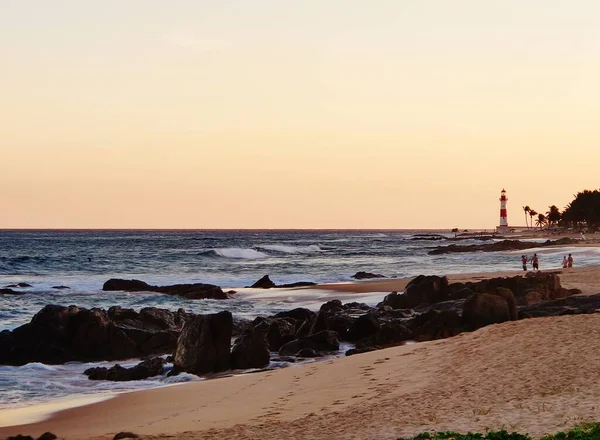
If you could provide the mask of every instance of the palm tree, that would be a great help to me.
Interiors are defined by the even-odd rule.
[[[551,205],[553,206],[549,206],[549,210],[546,214],[546,217],[547,221],[550,225],[557,224],[558,224],[561,219],[561,214],[559,208],[555,205]]]
[[[537,226],[541,229],[546,223],[546,219],[545,215],[540,213],[539,215],[538,213],[538,217],[536,221],[536,226]]]
[[[530,224],[532,228],[533,226],[533,217],[538,215],[537,211],[530,209],[529,213],[530,219]]]
[[[531,209],[529,209],[531,208],[527,205],[523,207],[523,208],[525,215],[526,223],[526,227],[529,228],[529,226],[527,220],[528,213],[529,213]]]

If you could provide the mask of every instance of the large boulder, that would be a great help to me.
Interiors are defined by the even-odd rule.
[[[322,332],[288,342],[281,347],[279,351],[279,356],[289,356],[294,355],[304,348],[311,349],[317,351],[323,351],[330,352],[339,350],[339,343],[336,332],[331,331],[322,331]]]
[[[292,323],[293,319],[289,318],[288,319],[280,318],[258,318],[256,321],[256,328],[265,331],[269,350],[272,351],[278,351],[282,345],[295,339],[296,331],[295,323]]]
[[[163,373],[166,360],[159,357],[155,357],[144,361],[133,367],[129,368],[125,368],[117,364],[111,368],[101,367],[96,367],[85,370],[84,373],[91,380],[125,381],[142,380],[151,377],[159,376]]]
[[[474,330],[491,324],[504,322],[511,320],[511,313],[506,299],[498,295],[487,293],[476,293],[465,301],[463,309],[463,321],[467,330]]]
[[[367,313],[354,321],[351,325],[346,334],[346,339],[349,341],[356,341],[373,335],[380,331],[381,325],[374,314],[370,313]]]
[[[143,309],[144,313],[138,313],[130,309],[112,308],[107,312],[101,309],[87,309],[74,306],[67,307],[54,305],[48,305],[38,312],[29,323],[10,331],[0,333],[0,364],[21,365],[31,362],[40,362],[48,364],[59,364],[71,361],[86,362],[104,360],[115,360],[169,353],[175,349],[178,335],[187,315],[154,308]]]
[[[450,291],[447,277],[431,276],[419,275],[408,283],[403,294],[398,294],[397,292],[393,292],[385,297],[383,301],[379,306],[383,306],[388,305],[395,309],[410,309],[419,306],[424,306],[429,305],[449,299]]]
[[[188,284],[180,284],[165,286],[153,286],[139,280],[109,279],[103,286],[103,291],[151,292],[155,292],[169,295],[182,297],[188,299],[227,299],[228,295],[219,287],[214,285],[200,283]]]
[[[231,353],[231,368],[236,369],[262,368],[268,366],[270,359],[270,355],[269,348],[266,337],[266,330],[257,327],[246,331],[236,342]]]
[[[442,339],[454,336],[464,331],[464,325],[461,317],[455,310],[431,310],[414,318],[410,324],[413,329],[415,339],[419,341],[426,341],[438,339]]]
[[[187,372],[198,375],[202,375],[224,371],[230,369],[230,348],[233,322],[231,313],[227,310],[216,314],[202,315],[197,316],[187,321],[177,342],[177,347],[174,358],[174,372]]]

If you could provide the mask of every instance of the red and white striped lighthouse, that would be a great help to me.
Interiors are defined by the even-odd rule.
[[[500,204],[500,217],[499,230],[504,230],[504,231],[508,230],[507,211],[507,207],[506,207],[508,199],[507,199],[506,195],[506,191],[504,189],[501,191]]]

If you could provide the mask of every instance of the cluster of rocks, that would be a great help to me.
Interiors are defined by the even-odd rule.
[[[522,318],[596,312],[600,309],[600,295],[572,297],[581,291],[562,288],[558,273],[537,272],[510,278],[493,278],[473,283],[449,283],[446,277],[419,275],[408,284],[403,295],[393,291],[375,308],[358,302],[343,304],[337,299],[323,304],[317,313],[302,307],[249,321],[235,321],[229,311],[205,315],[191,315],[182,310],[175,312],[154,308],[145,308],[139,312],[114,306],[107,310],[49,305],[36,314],[30,323],[13,330],[0,332],[0,364],[21,365],[30,362],[53,364],[75,361],[117,360],[174,353],[172,374],[183,372],[202,375],[236,369],[267,368],[274,352],[284,361],[299,357],[316,357],[339,352],[341,340],[355,345],[348,355],[398,344],[409,340],[422,341],[446,338],[491,324]],[[160,357],[147,359],[135,367],[92,368],[85,372],[91,380],[134,380],[163,374],[166,360]]]
[[[428,254],[433,255],[437,255],[451,253],[460,253],[481,251],[484,252],[490,252],[516,250],[521,250],[541,247],[572,244],[578,241],[570,238],[562,238],[557,240],[548,240],[542,243],[530,242],[525,242],[518,240],[504,240],[492,243],[477,245],[457,245],[439,246],[432,249]]]
[[[85,370],[84,373],[91,380],[127,381],[140,380],[161,375],[164,373],[164,366],[167,362],[167,359],[160,357],[152,357],[154,358],[147,359],[135,366],[130,368],[125,368],[117,364],[111,368],[101,367],[95,367]]]
[[[157,354],[171,353],[176,347],[179,334],[189,316],[182,308],[176,312],[152,307],[143,309],[139,312],[119,307],[111,307],[108,311],[94,308],[90,310],[73,306],[47,305],[32,318],[31,322],[11,331],[7,330],[0,332],[0,364],[9,365],[21,365],[31,362],[40,362],[48,364],[60,364],[71,361],[89,362],[93,361],[126,359]]]
[[[25,435],[19,434],[18,435],[7,437],[7,440],[36,440],[35,438],[29,435]],[[45,432],[45,433],[38,437],[37,440],[54,440],[58,438],[56,435],[50,432]]]
[[[155,292],[190,299],[227,299],[230,297],[219,287],[214,285],[201,283],[187,284],[181,284],[166,286],[156,286],[150,285],[143,281],[137,280],[109,279],[103,286],[104,291],[148,292]]]
[[[351,277],[359,280],[366,279],[385,278],[385,276],[381,274],[372,273],[370,272],[360,271],[351,276]]]

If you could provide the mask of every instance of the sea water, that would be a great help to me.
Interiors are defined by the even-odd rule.
[[[390,277],[411,277],[416,275],[503,271],[520,269],[520,254],[538,252],[542,269],[559,267],[564,253],[573,253],[577,266],[600,264],[600,255],[595,248],[538,248],[525,251],[464,253],[437,255],[427,254],[433,247],[451,244],[446,240],[419,240],[419,234],[435,234],[448,238],[455,236],[447,231],[327,231],[0,231],[0,287],[21,282],[31,284],[31,288],[19,289],[24,295],[0,295],[0,330],[11,330],[30,321],[34,314],[48,304],[107,308],[116,305],[137,310],[151,306],[202,314],[228,310],[235,316],[249,319],[299,307],[317,310],[322,303],[334,298],[376,305],[389,291],[357,295],[310,289],[259,290],[246,288],[267,273],[276,284],[304,281],[323,283],[352,281],[351,276],[358,271],[374,272]],[[163,376],[143,381],[118,383],[88,380],[83,371],[92,366],[108,366],[114,363],[68,363],[64,365],[48,365],[33,363],[20,367],[0,366],[0,409],[37,403],[64,397],[110,393],[161,386],[179,381],[202,380],[192,374],[169,378]],[[102,292],[102,284],[110,278],[138,279],[157,285],[200,282],[219,285],[224,289],[238,291],[231,300],[191,300],[151,293]],[[471,239],[452,243],[464,245],[484,243],[480,240]],[[120,365],[134,365],[138,360],[129,360]],[[53,286],[69,286],[64,290],[56,290]]]

